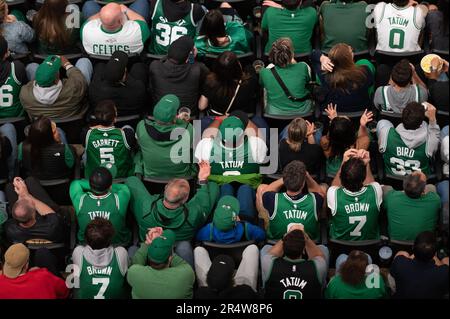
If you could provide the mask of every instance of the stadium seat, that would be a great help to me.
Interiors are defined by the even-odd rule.
[[[34,254],[38,249],[45,248],[51,251],[57,260],[57,266],[59,270],[65,270],[65,258],[68,250],[64,243],[55,243],[51,241],[44,239],[40,239],[36,238],[34,239],[30,239],[25,242],[25,246],[26,245],[30,251],[30,260],[34,258]]]
[[[339,255],[343,253],[348,254],[353,250],[360,250],[365,252],[371,256],[374,263],[377,263],[378,257],[378,250],[382,243],[380,239],[369,240],[351,241],[339,240],[328,238],[328,247],[330,251],[330,264],[331,266],[335,264],[336,259]]]
[[[64,54],[64,57],[68,59],[69,60],[73,60],[78,59],[84,56],[83,55],[80,51],[80,53],[72,53]],[[39,60],[43,60],[47,58],[48,54],[33,53],[33,58]]]
[[[228,255],[232,257],[237,268],[242,258],[242,254],[246,247],[253,244],[257,243],[253,240],[249,241],[245,241],[231,244],[223,244],[212,242],[207,241],[203,241],[200,245],[204,247],[208,251],[211,261],[217,256],[221,254]]]
[[[25,0],[8,0],[6,1],[9,6],[19,5],[24,3],[27,1]],[[45,0],[40,0],[43,1]]]
[[[63,130],[66,134],[67,139],[70,144],[81,144],[80,136],[82,128],[85,123],[85,118],[84,114],[80,114],[75,116],[67,118],[61,119],[53,119],[57,126]]]

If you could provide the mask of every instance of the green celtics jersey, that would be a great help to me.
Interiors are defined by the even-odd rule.
[[[110,127],[108,128],[96,128],[90,129],[87,133],[85,142],[86,152],[86,156],[85,177],[88,179],[94,169],[104,163],[112,163],[117,169],[116,178],[127,177],[133,174],[133,161],[130,147],[127,142],[124,131],[118,128]]]
[[[351,285],[343,281],[341,276],[337,275],[331,279],[326,289],[325,294],[325,299],[381,299],[386,298],[387,294],[386,287],[384,281],[383,276],[379,275],[372,278],[367,277],[360,283],[356,285]]]
[[[330,187],[327,194],[328,207],[330,208],[332,215],[330,223],[330,237],[334,239],[351,241],[379,239],[379,227],[378,220],[380,207],[382,199],[382,195],[381,186],[377,183],[373,183],[363,187],[359,192],[351,192],[341,187]]]
[[[250,51],[250,43],[252,35],[240,22],[231,21],[226,23],[226,30],[225,30],[229,40],[228,44],[224,46],[214,46],[209,39],[204,36],[198,36],[195,40],[195,47],[197,48],[199,57],[207,54],[214,54],[218,55],[225,51],[231,51],[238,55],[246,53]]]
[[[19,95],[22,85],[17,78],[15,72],[15,64],[11,62],[11,70],[9,76],[4,83],[0,85],[0,118],[16,117],[23,116],[24,112],[22,105],[19,98]]]
[[[326,159],[326,172],[327,176],[332,176],[334,177],[339,170],[340,167],[342,163],[342,156],[334,156],[336,157],[331,157]]]
[[[119,299],[124,297],[126,289],[125,286],[126,282],[125,277],[121,272],[119,265],[117,256],[115,250],[113,256],[113,257],[109,265],[101,268],[99,268],[89,263],[83,255],[82,259],[82,263],[80,267],[80,288],[77,290],[76,295],[78,299]]]
[[[195,39],[196,31],[196,24],[193,17],[193,4],[191,4],[191,10],[186,16],[181,19],[171,22],[168,21],[164,14],[163,7],[163,0],[157,0],[153,14],[151,18],[152,19],[151,36],[151,41],[149,45],[149,52],[153,54],[162,55],[167,54],[170,44],[182,36],[187,35]]]
[[[384,164],[386,174],[391,175],[403,176],[411,174],[414,171],[421,171],[427,175],[431,173],[430,162],[426,152],[426,141],[422,144],[414,149],[408,148],[397,131],[393,127],[389,129],[386,141],[386,145],[382,146],[385,150],[383,154]]]
[[[253,157],[250,148],[250,144],[246,136],[243,143],[235,148],[229,148],[223,145],[223,143],[217,139],[214,139],[210,158],[211,168],[211,175],[209,179],[221,184],[236,182],[244,184],[249,184],[255,187],[260,184],[261,176],[259,173],[259,165]]]
[[[319,226],[315,196],[311,193],[305,195],[296,201],[292,199],[285,193],[279,193],[275,195],[275,205],[273,215],[270,217],[269,226],[267,233],[268,239],[281,239],[288,231],[291,226],[297,224],[302,224],[306,232],[313,240],[317,240],[319,236]]]

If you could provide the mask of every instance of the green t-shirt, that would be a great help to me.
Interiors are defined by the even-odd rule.
[[[287,96],[269,68],[265,68],[260,71],[260,83],[263,87],[265,91],[266,106],[265,107],[265,113],[275,115],[300,115],[310,112],[313,106],[312,100],[298,101],[291,101]],[[307,85],[311,79],[311,71],[309,66],[303,62],[291,64],[284,68],[276,66],[275,67],[278,74],[292,95],[298,98],[304,97],[310,93],[307,87]]]
[[[192,267],[179,256],[174,253],[170,266],[161,270],[157,270],[147,265],[147,255],[148,245],[142,244],[131,261],[133,265],[129,268],[127,278],[128,282],[132,288],[132,299],[192,299],[193,295],[193,285],[195,281],[195,275]]]
[[[312,49],[311,40],[314,28],[318,20],[317,12],[315,8],[311,6],[303,8],[298,8],[294,10],[280,9],[271,7],[267,8],[263,15],[261,28],[268,31],[268,40],[265,49],[265,53],[268,54],[274,42],[278,39],[283,37],[287,37],[291,39],[293,43],[295,53],[298,54],[311,53]]]
[[[23,84],[17,79],[15,71],[15,64],[11,63],[11,69],[9,75],[4,83],[0,85],[0,118],[19,117],[24,115],[24,111],[21,103],[19,97],[20,91]]]
[[[246,53],[250,51],[250,44],[252,40],[252,36],[251,32],[244,27],[241,23],[235,21],[231,21],[226,23],[225,30],[229,40],[228,44],[224,46],[214,46],[209,39],[208,39],[203,35],[196,37],[195,42],[195,47],[197,48],[199,56],[203,56],[206,54],[213,54],[218,55],[226,51],[231,51],[238,55]]]
[[[386,289],[383,277],[380,275],[376,277],[380,279],[377,281],[373,281],[377,279],[367,278],[361,283],[355,286],[345,283],[340,275],[335,275],[330,281],[325,291],[325,298],[328,299],[384,299],[387,295]],[[366,284],[366,279],[370,285],[374,284],[369,288]]]
[[[364,186],[359,192],[351,192],[341,187],[331,186],[327,193],[327,201],[332,215],[330,223],[330,238],[334,239],[350,241],[379,239],[379,225],[378,221],[380,208],[382,201],[382,193],[381,186],[375,182]]]
[[[367,3],[363,1],[353,2],[345,2],[337,1],[329,2],[327,1],[322,3],[318,13],[322,16],[325,36],[322,45],[322,50],[328,52],[336,43],[346,43],[352,47],[355,52],[367,50],[368,48],[368,41],[366,33],[366,20],[370,12],[366,12]]]
[[[88,180],[75,180],[71,183],[70,190],[70,196],[75,210],[79,228],[77,238],[80,243],[84,243],[84,233],[88,223],[97,217],[105,218],[110,221],[114,227],[115,231],[115,235],[112,240],[112,244],[128,245],[131,239],[131,234],[129,230],[126,226],[126,216],[128,205],[130,198],[130,192],[127,186],[122,184],[113,184],[111,191],[104,195],[98,196],[89,191],[90,188]]]
[[[420,232],[425,231],[434,231],[436,227],[441,205],[439,195],[433,192],[429,192],[417,199],[413,199],[409,197],[402,191],[396,191],[394,190],[385,195],[384,202],[384,206],[386,210],[388,219],[388,232],[390,238],[396,240],[413,241]]]
[[[296,224],[302,224],[306,232],[313,240],[317,240],[319,237],[319,226],[315,196],[311,193],[305,195],[296,201],[292,199],[285,193],[277,193],[275,199],[274,212],[269,219],[269,227],[267,231],[267,237],[270,239],[281,239],[288,231],[291,225]]]

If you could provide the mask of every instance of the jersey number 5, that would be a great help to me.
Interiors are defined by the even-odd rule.
[[[170,27],[172,26],[162,23],[158,23],[156,26],[156,30],[161,30],[160,34],[156,36],[156,41],[159,45],[164,46],[168,46],[173,42],[179,38],[184,35],[187,35],[188,31],[185,27],[176,26]]]
[[[108,163],[114,164],[115,163],[115,159],[113,153],[113,148],[101,148],[99,149],[100,153],[101,164],[109,162]]]
[[[12,96],[13,87],[10,85],[4,85],[0,87],[0,107],[11,107],[13,103],[13,94]]]
[[[110,280],[109,278],[92,278],[92,284],[95,285],[101,284],[101,286],[98,293],[94,297],[94,299],[105,299],[105,297],[104,295],[109,284]]]

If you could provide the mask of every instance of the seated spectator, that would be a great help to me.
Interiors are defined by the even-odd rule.
[[[163,195],[156,194],[154,195],[149,194],[143,183],[136,177],[129,177],[124,184],[129,187],[131,195],[130,207],[134,214],[137,223],[139,227],[139,239],[143,241],[148,228],[155,227],[161,227],[165,229],[172,229],[176,235],[175,252],[193,267],[194,267],[192,246],[191,241],[199,227],[203,226],[211,213],[217,201],[219,194],[219,189],[216,183],[207,181],[211,170],[209,163],[201,162],[199,165],[198,182],[200,186],[195,195],[189,200],[190,185],[186,180],[180,179],[173,179],[166,186]]]
[[[402,112],[402,123],[395,128],[392,123],[387,120],[380,120],[377,125],[377,130],[379,150],[383,155],[384,165],[384,170],[387,175],[403,176],[411,174],[414,171],[420,170],[426,175],[430,175],[432,172],[431,160],[438,148],[439,144],[439,127],[436,121],[436,109],[433,105],[426,103],[426,110],[424,105],[414,102],[410,102]],[[424,121],[428,117],[428,124]]]
[[[193,125],[177,116],[177,111],[180,105],[179,99],[174,94],[167,94],[156,105],[153,112],[154,118],[153,120],[146,118],[140,121],[137,126],[136,131],[137,142],[139,146],[139,150],[135,157],[135,172],[141,174],[146,177],[166,177],[164,178],[195,176],[196,172],[196,165],[191,162],[192,153],[190,141],[193,139]],[[189,154],[173,152],[171,149],[181,147],[187,146],[189,150]],[[173,131],[178,138],[172,138]]]
[[[87,100],[86,95],[92,72],[92,63],[86,58],[80,58],[74,67],[64,56],[49,55],[41,64],[33,63],[27,65],[27,73],[30,80],[20,91],[20,100],[30,118],[34,118],[41,115],[49,117],[51,119],[61,119],[71,117],[85,113],[87,109]],[[60,68],[65,68],[67,78],[60,79]]]
[[[12,184],[7,185],[6,190],[8,200],[12,208],[12,218],[7,221],[4,226],[7,243],[23,243],[31,239],[42,239],[51,241],[57,243],[63,242],[64,234],[64,226],[62,217],[56,212],[59,208],[48,195],[36,179],[27,177],[26,182],[19,177],[15,177]]]
[[[203,56],[207,54],[213,54],[217,55],[226,51],[230,51],[238,55],[250,52],[251,50],[251,44],[253,37],[252,33],[240,22],[234,21],[225,22],[222,14],[220,10],[215,9],[208,12],[203,19],[199,34],[195,39],[195,46],[198,51],[198,56]]]
[[[292,161],[297,160],[304,163],[308,172],[313,175],[319,176],[321,167],[324,161],[323,153],[321,147],[317,145],[314,136],[314,132],[315,128],[314,124],[304,120],[303,118],[296,118],[288,125],[282,133],[282,138],[279,144],[279,157],[281,168],[282,170]]]
[[[151,20],[148,25],[151,25],[151,33],[150,42],[148,49],[151,54],[162,55],[168,54],[169,48],[176,40],[183,36],[188,36],[194,39],[199,24],[205,15],[205,12],[200,3],[194,3],[184,0],[150,0],[150,6]],[[174,92],[166,92],[169,93],[176,93]]]
[[[326,172],[328,177],[334,177],[342,163],[342,158],[345,151],[351,148],[368,150],[370,142],[370,140],[367,129],[367,123],[372,121],[373,116],[372,112],[364,112],[360,119],[360,125],[356,135],[354,125],[351,119],[345,116],[339,116],[334,105],[330,104],[325,110],[330,120],[330,124],[328,134],[322,137],[320,143],[326,159]]]
[[[354,59],[353,48],[344,43],[340,43],[333,46],[328,53],[328,56],[323,55],[320,51],[314,51],[311,57],[314,69],[320,81],[321,85],[318,95],[318,100],[322,110],[327,105],[331,103],[336,104],[339,112],[355,112],[362,111],[372,105],[372,100],[375,68],[371,62],[365,59],[358,60],[355,64]]]
[[[292,225],[302,225],[306,233],[314,240],[319,240],[319,217],[321,213],[324,201],[326,191],[314,181],[306,170],[305,165],[299,161],[293,161],[286,166],[283,170],[283,177],[269,185],[262,184],[258,189],[257,198],[257,205],[260,212],[260,217],[264,218],[268,238],[278,240],[284,236]],[[286,192],[280,192],[283,185],[286,189]]]
[[[197,232],[196,239],[198,241],[210,241],[225,244],[230,244],[242,241],[250,241],[261,242],[265,240],[265,231],[261,228],[245,221],[241,221],[239,217],[240,206],[239,202],[235,197],[226,195],[221,198],[218,203],[213,215],[213,221],[204,226]]]
[[[428,5],[429,10],[426,19],[426,24],[427,30],[431,36],[430,37],[430,42],[432,49],[436,50],[449,51],[449,2],[446,0],[437,0],[437,6]]]
[[[322,245],[317,246],[309,237],[300,225],[292,225],[287,234],[273,246],[269,245],[264,246],[261,251],[261,267],[263,284],[265,289],[264,299],[319,299],[322,297],[327,275],[329,254],[328,249]],[[305,251],[308,257],[307,261],[303,258]]]
[[[91,105],[95,106],[102,101],[108,99],[114,101],[117,108],[118,116],[136,115],[142,113],[148,105],[147,86],[147,76],[146,67],[143,63],[137,62],[132,65],[130,71],[128,71],[128,57],[126,53],[122,51],[115,51],[112,55],[110,59],[106,64],[101,62],[95,65],[93,77],[89,87],[89,100]]]
[[[289,38],[280,38],[273,43],[269,55],[269,59],[272,63],[267,68],[261,69],[259,74],[260,78],[260,83],[265,91],[265,113],[275,115],[301,115],[311,111],[313,107],[310,90],[307,86],[311,79],[311,71],[309,66],[304,62],[296,62],[294,58],[294,50],[292,42]],[[280,82],[283,83],[287,90],[284,90]]]
[[[24,142],[20,143],[18,147],[18,162],[21,176],[26,177],[33,176],[40,180],[44,180],[72,178],[74,173],[76,158],[75,150],[72,146],[67,144],[64,135],[61,135],[61,130],[58,130],[55,123],[45,116],[41,116],[32,123],[29,128],[28,134]]]
[[[24,21],[23,16],[18,10],[14,10],[9,14],[8,5],[8,1],[4,0],[0,0],[0,38],[4,37],[8,43],[11,52],[18,54],[24,54],[29,52],[28,44],[32,42],[34,38],[34,30]],[[0,54],[0,59],[4,55]]]
[[[221,197],[227,195],[236,196],[240,204],[240,210],[239,214],[240,218],[255,223],[256,211],[254,205],[256,192],[255,190],[261,182],[262,178],[260,170],[260,164],[264,161],[267,150],[267,146],[261,137],[261,133],[254,123],[246,118],[245,114],[229,115],[229,117],[225,116],[216,118],[209,128],[204,131],[202,140],[198,143],[194,156],[200,161],[209,161],[211,164],[211,174],[208,180],[217,182],[221,187]]]
[[[440,139],[441,137],[441,147],[440,152],[443,163],[443,167],[442,171],[444,180],[437,184],[437,191],[441,199],[442,209],[442,213],[441,220],[442,228],[448,232],[449,220],[449,132],[449,127],[448,125],[442,129]]]
[[[0,101],[0,119],[12,117],[20,117],[24,115],[24,111],[19,96],[22,86],[26,84],[28,81],[23,63],[17,60],[11,62],[9,58],[10,54],[8,48],[8,43],[4,37],[0,34],[0,91],[2,95],[2,99]]]
[[[9,247],[5,254],[5,261],[0,278],[0,299],[64,299],[68,298],[70,292],[66,285],[65,281],[61,278],[53,274],[45,267],[44,263],[38,262],[36,267],[29,268],[30,250],[24,245],[19,243]],[[49,254],[48,249],[39,249],[35,254],[35,260],[44,260],[45,256]]]
[[[413,52],[422,50],[419,41],[420,35],[425,26],[425,18],[429,9],[424,5],[417,5],[417,2],[408,0],[393,0],[393,3],[378,2],[375,7],[373,13],[377,37],[377,43],[376,50],[392,52]]]
[[[15,127],[11,123],[7,123],[0,126],[0,180],[6,180],[14,178],[17,158],[17,140]]]
[[[217,255],[212,262],[207,250],[200,246],[194,250],[195,258],[195,269],[199,288],[195,291],[194,298],[199,299],[258,299],[257,289],[259,258],[259,251],[256,245],[251,245],[246,247],[242,254],[242,259],[236,272],[235,271],[235,262],[229,255]]]
[[[344,154],[343,162],[339,171],[336,175],[327,193],[327,199],[328,207],[331,211],[330,232],[330,238],[340,240],[353,241],[380,239],[378,219],[383,198],[383,193],[380,184],[375,181],[370,168],[370,155],[368,151],[363,150],[349,149]]]
[[[33,26],[36,32],[37,44],[37,49],[40,54],[56,54],[60,55],[77,52],[80,52],[80,48],[77,45],[80,33],[80,14],[78,6],[69,4],[68,0],[45,0],[39,10],[33,17]],[[70,15],[74,17],[73,22],[70,18]]]
[[[325,298],[330,299],[383,299],[387,297],[387,293],[385,283],[383,277],[379,272],[380,271],[372,273],[368,272],[368,267],[371,266],[373,267],[370,256],[361,251],[352,250],[349,255],[343,254],[339,256],[336,262],[336,275],[332,277],[325,291]]]
[[[171,44],[166,57],[153,61],[150,65],[149,77],[150,83],[150,91],[152,92],[154,104],[168,94],[174,94],[179,98],[181,107],[186,107],[190,108],[192,117],[198,114],[198,100],[200,96],[200,92],[205,82],[209,70],[203,63],[194,61],[193,63],[190,63],[189,56],[195,55],[196,51],[193,40],[188,36],[182,36]]]
[[[145,43],[149,37],[150,31],[147,25],[145,18],[140,14],[122,4],[114,3],[109,3],[100,9],[100,6],[93,1],[89,1],[85,3],[83,10],[86,21],[81,27],[80,35],[84,49],[90,55],[110,56],[117,50],[123,51],[129,55],[135,55],[139,54],[143,51]],[[100,12],[90,15],[96,11],[87,10],[86,7],[94,5]],[[135,2],[145,6],[146,0],[139,0]]]
[[[79,286],[75,293],[76,299],[121,299],[129,296],[129,290],[126,281],[126,275],[128,268],[128,252],[122,247],[116,247],[112,246],[112,241],[115,231],[112,223],[104,218],[96,217],[86,227],[84,234],[86,246],[77,246],[72,253],[72,258],[73,264],[77,266],[75,273],[75,280],[79,280]]]
[[[389,85],[378,87],[374,96],[374,106],[381,111],[398,113],[402,113],[402,111],[409,102],[416,102],[420,103],[428,101],[428,96],[427,89],[425,85],[417,74],[413,65],[409,63],[405,58],[395,65],[392,70]]]
[[[132,265],[128,271],[127,280],[132,289],[132,299],[191,299],[193,296],[193,285],[195,281],[195,273],[189,264],[172,251],[175,244],[175,233],[171,230],[164,230],[159,226],[154,228],[150,228],[146,236],[146,241],[141,246],[132,259]]]
[[[414,241],[413,252],[413,256],[405,251],[399,251],[396,255],[392,263],[390,270],[390,276],[395,280],[395,292],[393,297],[399,299],[441,299],[449,293],[448,281],[449,279],[449,257],[439,260],[436,255],[437,250],[436,243],[436,236],[431,232],[427,231],[419,234]]]
[[[129,14],[131,10],[144,18],[146,22],[150,19],[149,5],[149,1],[143,0],[136,0],[131,2],[128,8],[119,1],[111,1],[118,3],[121,7],[125,15],[128,20],[134,20],[134,14]],[[94,0],[87,0],[83,5],[82,11],[84,20],[88,19],[92,16],[100,12],[102,8],[102,4],[101,4]]]
[[[321,42],[321,47],[322,51],[327,52],[335,45],[339,43],[346,43],[357,52],[368,50],[368,31],[366,21],[369,12],[365,1],[345,1],[337,0],[335,1],[323,1],[320,6],[319,10]]]
[[[449,96],[449,62],[445,60],[441,59],[433,59],[431,62],[432,72],[429,73],[425,72],[424,73],[428,80],[429,98],[430,103],[436,106],[439,111],[449,112],[450,99]],[[439,67],[440,63],[442,63],[442,68]]]
[[[130,176],[134,173],[132,150],[136,144],[136,140],[134,130],[128,125],[121,128],[114,127],[117,117],[117,112],[115,104],[112,100],[105,100],[97,104],[93,114],[93,119],[84,139],[85,153],[85,177],[91,176],[92,171],[101,164],[108,163],[115,166],[117,170],[115,178],[121,178]]]
[[[103,218],[111,222],[114,228],[115,232],[112,238],[112,244],[126,246],[131,242],[131,233],[126,225],[126,217],[130,196],[130,191],[126,185],[120,184],[113,184],[113,177],[109,170],[105,167],[99,167],[94,169],[88,180],[73,180],[70,187],[70,196],[74,207],[78,226],[78,234],[77,238],[80,243],[84,245],[85,233],[86,229],[91,221],[98,217]]]
[[[230,113],[235,110],[240,110],[247,113],[255,113],[258,81],[257,75],[252,67],[243,68],[235,53],[227,51],[220,54],[215,61],[212,71],[207,76],[198,105],[199,110],[203,111],[206,110],[211,121],[211,116],[221,116]]]
[[[292,40],[295,50],[295,54],[307,54],[311,53],[312,47],[312,40],[314,28],[318,20],[317,16],[317,12],[314,6],[303,6],[303,0],[282,0],[281,4],[270,1],[264,1],[263,5],[269,6],[264,12],[262,17],[261,28],[267,40],[264,53],[268,54],[274,42],[279,39],[284,37],[288,37]]]
[[[436,228],[440,211],[441,205],[439,196],[434,185],[426,184],[427,177],[422,171],[414,171],[403,180],[403,191],[395,191],[392,187],[387,185],[383,186],[384,200],[384,207],[386,211],[388,223],[388,233],[390,239],[405,241],[413,241],[420,232],[425,231],[434,231]]]

